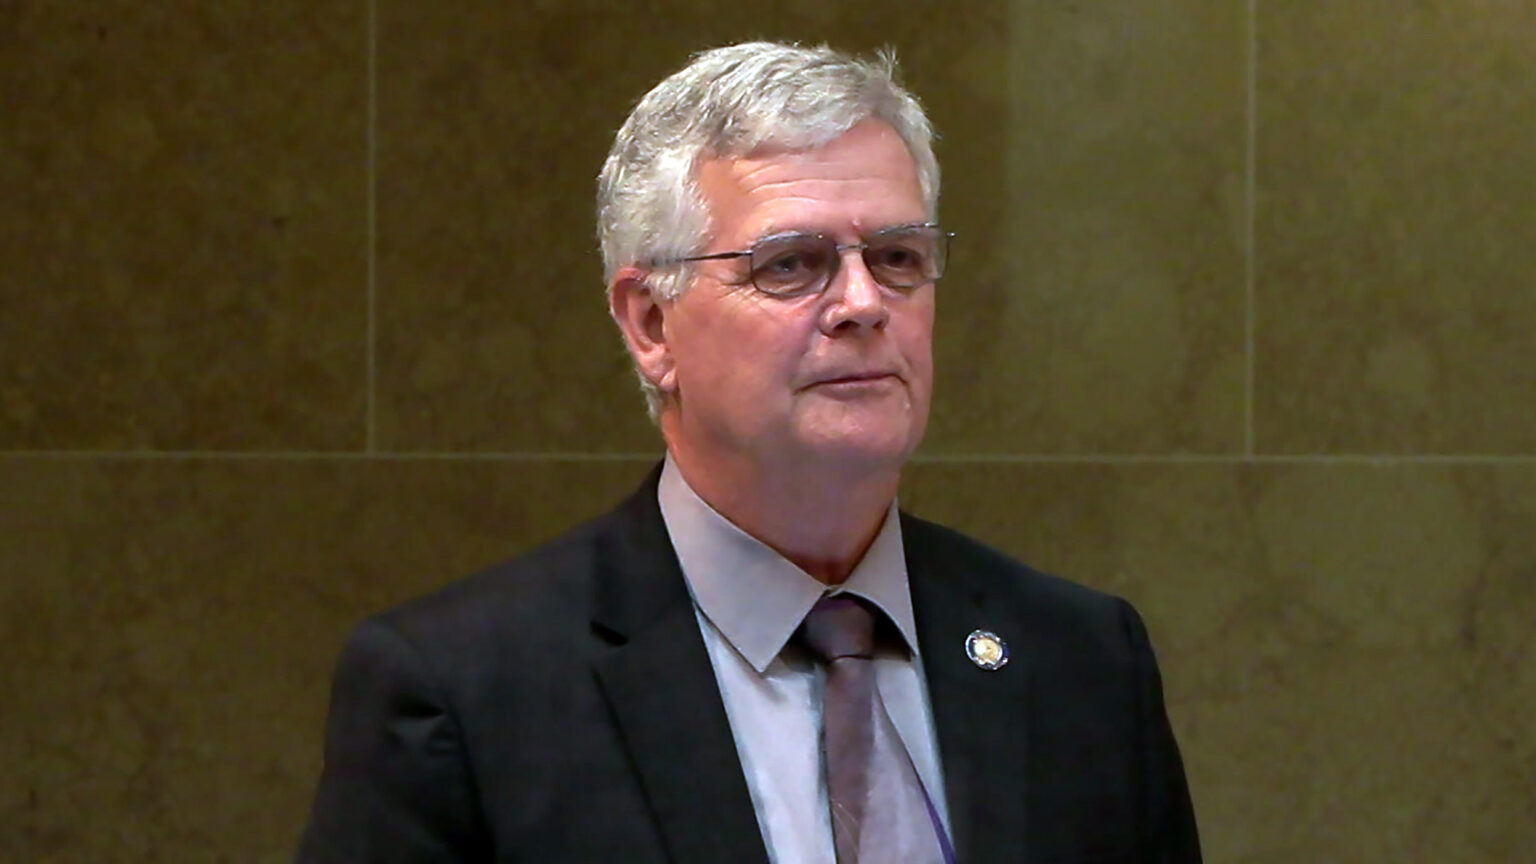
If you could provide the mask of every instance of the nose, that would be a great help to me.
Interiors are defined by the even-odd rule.
[[[826,302],[822,318],[824,330],[830,334],[864,329],[882,330],[889,320],[888,299],[883,288],[871,274],[862,256],[862,249],[856,247],[839,251],[842,257],[841,264],[824,295]]]

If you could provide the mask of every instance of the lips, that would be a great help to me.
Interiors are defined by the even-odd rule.
[[[817,380],[815,384],[825,384],[848,383],[862,381],[870,381],[888,377],[899,377],[895,372],[887,370],[876,370],[864,372],[855,372],[824,377]]]

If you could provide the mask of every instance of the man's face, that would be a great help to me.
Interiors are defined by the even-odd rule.
[[[701,262],[692,285],[667,309],[663,327],[675,370],[674,415],[668,427],[675,445],[748,457],[763,466],[817,463],[827,468],[898,467],[917,446],[925,429],[932,383],[931,335],[934,316],[934,285],[896,291],[876,283],[857,250],[848,250],[824,292],[789,298],[766,296],[743,280],[749,269],[746,258]],[[915,165],[899,136],[884,122],[869,119],[822,148],[813,151],[705,161],[699,168],[699,185],[711,216],[712,240],[705,253],[745,250],[761,239],[791,233],[824,234],[845,245],[884,229],[926,221]]]

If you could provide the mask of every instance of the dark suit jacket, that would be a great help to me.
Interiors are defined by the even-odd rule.
[[[596,862],[710,864],[768,861],[726,716],[682,574],[658,510],[655,475],[619,509],[522,557],[363,623],[346,644],[336,671],[325,745],[325,766],[298,858],[302,864],[396,862]],[[902,514],[903,540],[957,851],[962,862],[1198,863],[1195,824],[1180,758],[1165,715],[1159,674],[1143,623],[1127,602],[1031,570],[951,530]],[[967,659],[964,640],[979,627],[1006,639],[1012,660],[998,671],[983,671]]]

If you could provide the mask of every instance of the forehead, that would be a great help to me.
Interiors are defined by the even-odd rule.
[[[761,153],[737,158],[710,158],[699,164],[698,185],[710,212],[712,236],[716,246],[790,230],[857,235],[888,226],[923,221],[925,215],[916,165],[900,136],[885,122],[873,119],[864,121],[822,147],[801,151]]]

